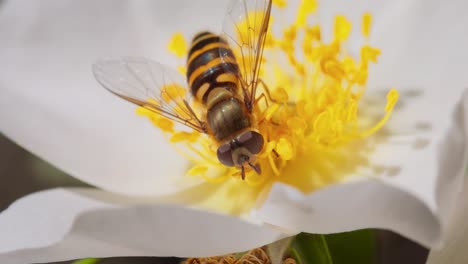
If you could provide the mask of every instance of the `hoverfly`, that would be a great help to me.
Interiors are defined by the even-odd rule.
[[[270,17],[272,0],[231,0],[223,25],[223,32],[220,36],[209,32],[201,32],[193,38],[187,61],[187,72],[185,81],[177,71],[145,58],[127,58],[100,61],[93,65],[93,73],[99,83],[115,95],[164,117],[182,124],[201,133],[205,133],[212,137],[217,146],[217,156],[219,161],[226,166],[237,167],[241,170],[242,179],[244,179],[246,167],[252,169],[257,173],[261,173],[260,165],[256,163],[256,158],[263,148],[264,138],[257,129],[257,121],[253,113],[256,102],[256,89],[259,83],[263,83],[259,78],[262,56]],[[200,111],[196,111],[195,103],[202,106]],[[176,89],[181,86],[185,89]]]

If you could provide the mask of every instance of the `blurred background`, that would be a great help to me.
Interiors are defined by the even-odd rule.
[[[28,152],[6,138],[0,132],[0,213],[4,210],[15,200],[30,193],[50,188],[60,187],[87,186],[86,184],[75,179]],[[362,263],[362,259],[369,258],[370,253],[377,264],[392,264],[399,263],[424,264],[429,250],[392,232],[381,230],[365,230],[326,236],[332,253],[339,252],[339,256],[332,256],[335,264],[341,264]],[[151,258],[145,257],[133,258],[112,258],[100,260],[99,264],[163,264],[180,263],[181,259],[173,258]],[[56,264],[69,264],[73,261],[59,262]]]

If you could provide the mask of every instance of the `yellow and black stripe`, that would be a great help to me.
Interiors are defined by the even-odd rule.
[[[187,62],[187,80],[192,93],[199,101],[205,104],[207,103],[208,95],[217,88],[223,88],[235,93],[238,85],[238,77],[239,68],[233,53],[228,44],[224,39],[219,36],[209,32],[201,32],[194,37],[189,52]]]

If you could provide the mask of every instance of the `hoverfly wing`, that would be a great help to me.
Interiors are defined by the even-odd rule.
[[[166,66],[145,58],[137,58],[125,57],[125,58],[113,60],[103,60],[99,61],[93,65],[93,72],[95,77],[100,84],[109,91],[122,98],[137,105],[145,108],[162,116],[187,126],[202,133],[206,133],[204,122],[199,119],[194,109],[190,106],[191,96],[186,86],[186,82],[184,77],[176,71]]]
[[[228,42],[236,57],[237,62],[239,65],[239,78],[243,91],[246,103],[251,105],[254,100],[261,64],[263,54],[263,50],[268,30],[268,26],[270,17],[272,2],[271,0],[231,0],[228,7],[228,10],[223,23],[223,38]],[[221,57],[226,59],[230,54],[223,54],[221,51]]]

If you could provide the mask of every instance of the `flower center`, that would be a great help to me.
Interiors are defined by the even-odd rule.
[[[257,160],[263,170],[260,175],[251,170],[246,171],[246,180],[241,182],[239,168],[223,166],[217,159],[212,139],[195,132],[176,131],[171,121],[162,118],[142,109],[137,112],[150,118],[155,125],[170,134],[170,141],[184,147],[182,152],[193,164],[187,175],[200,177],[211,183],[223,185],[221,192],[225,197],[232,197],[239,193],[245,194],[244,198],[235,197],[235,202],[253,205],[264,192],[273,182],[278,181],[290,184],[305,192],[309,192],[325,185],[340,181],[361,163],[356,144],[362,146],[362,141],[379,130],[389,118],[398,99],[398,92],[392,88],[387,94],[387,103],[383,106],[384,114],[370,125],[359,113],[360,102],[365,92],[369,65],[376,62],[381,51],[367,44],[371,25],[371,15],[367,13],[362,16],[362,33],[365,43],[361,48],[358,58],[353,57],[345,50],[344,45],[350,36],[352,25],[344,16],[339,15],[335,17],[332,41],[323,41],[320,25],[307,25],[306,20],[317,10],[317,3],[313,1],[302,1],[295,21],[284,28],[280,37],[269,33],[265,42],[264,56],[260,78],[267,84],[271,99],[259,100],[255,106],[254,114],[258,123],[258,129],[265,139],[265,145]],[[182,35],[177,32],[169,44],[169,50],[181,58],[187,54],[187,45]],[[273,1],[280,8],[286,5],[286,1]],[[180,67],[181,72],[185,71],[184,67]]]

